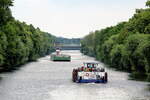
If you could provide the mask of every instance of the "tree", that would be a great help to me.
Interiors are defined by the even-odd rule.
[[[5,57],[6,53],[5,52],[7,48],[8,42],[7,43],[7,38],[5,34],[5,33],[0,31],[0,69],[2,65],[3,66],[5,62],[6,58]]]
[[[150,0],[149,0],[146,2],[146,6],[150,7]]]
[[[0,0],[0,26],[4,25],[5,24],[12,19],[12,17],[11,12],[9,7],[12,6],[12,0]]]

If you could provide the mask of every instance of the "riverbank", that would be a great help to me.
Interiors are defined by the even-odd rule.
[[[17,71],[18,70],[22,67],[30,63],[37,62],[38,59],[45,57],[51,54],[56,50],[52,49],[51,52],[48,52],[50,53],[44,56],[39,57],[31,61],[32,60],[28,61],[27,61],[21,64],[15,66],[11,65],[13,66],[1,66],[0,69],[0,73],[4,73]]]

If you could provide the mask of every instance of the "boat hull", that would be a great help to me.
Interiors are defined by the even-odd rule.
[[[62,55],[64,56],[60,55],[61,56],[56,55],[51,55],[51,60],[54,61],[71,61],[71,57],[66,55]]]
[[[93,79],[86,80],[82,79],[84,80],[78,80],[77,83],[108,83],[104,80],[91,80]]]

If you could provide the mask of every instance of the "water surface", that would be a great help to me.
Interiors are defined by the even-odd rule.
[[[72,61],[70,62],[53,62],[49,60],[49,56],[44,57],[39,59],[38,60],[37,62],[33,62],[25,65],[19,70],[13,73],[8,73],[2,74],[0,75],[2,78],[0,82],[0,100],[150,100],[150,92],[146,91],[147,85],[150,83],[146,82],[143,82],[128,80],[128,73],[120,72],[109,69],[106,69],[107,73],[108,71],[108,76],[109,80],[107,84],[94,84],[96,83],[81,84],[73,83],[71,80],[72,69],[78,67],[79,67],[84,63],[82,62],[94,61],[94,59],[93,58],[82,55],[79,51],[63,51],[63,53],[68,54],[72,56]],[[102,67],[104,64],[100,63]]]

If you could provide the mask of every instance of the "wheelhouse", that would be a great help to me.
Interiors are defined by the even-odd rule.
[[[84,67],[91,68],[96,68],[97,67],[99,63],[88,62],[84,62]]]

